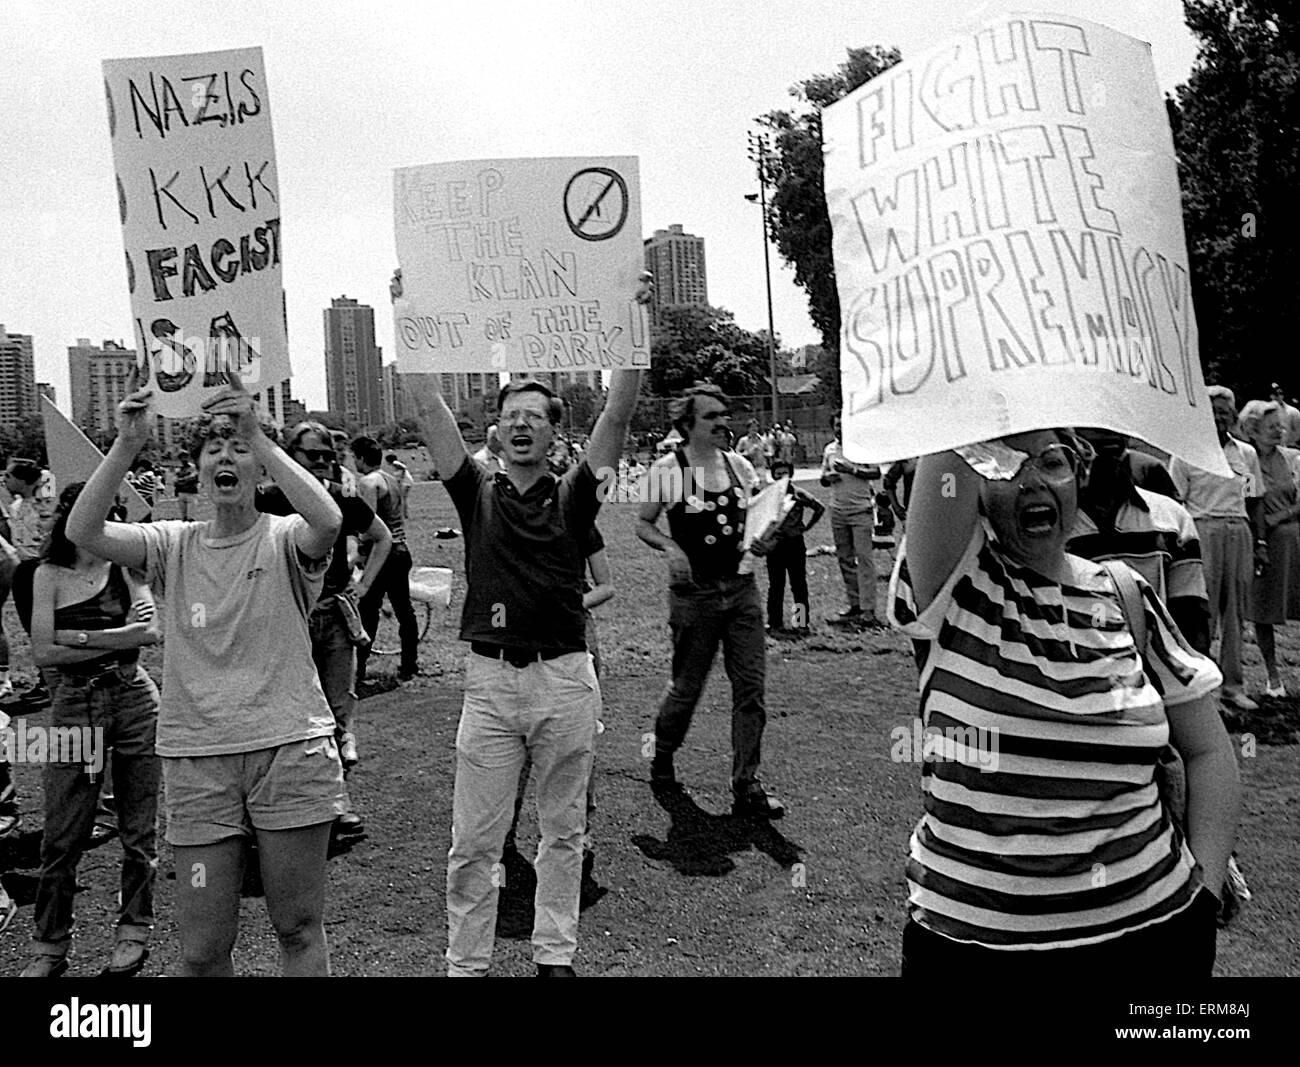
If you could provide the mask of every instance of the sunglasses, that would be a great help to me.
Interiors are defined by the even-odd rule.
[[[337,458],[337,453],[331,449],[308,449],[300,448],[296,450],[311,462],[315,463],[324,462],[334,462]]]

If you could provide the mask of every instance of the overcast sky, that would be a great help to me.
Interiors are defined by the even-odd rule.
[[[954,0],[472,0],[257,2],[5,0],[0,11],[0,324],[35,337],[37,379],[55,382],[61,408],[68,409],[67,347],[79,337],[131,341],[131,322],[100,66],[103,59],[260,46],[264,49],[277,154],[294,393],[311,407],[324,407],[322,308],[344,293],[376,307],[377,338],[390,362],[394,351],[386,282],[395,260],[392,213],[392,168],[443,160],[509,156],[638,155],[645,235],[676,222],[706,240],[709,297],[750,330],[766,328],[760,211],[742,198],[757,188],[744,137],[755,115],[795,105],[787,89],[806,76],[834,71],[850,46],[898,45],[905,58],[928,47],[973,12],[1024,9],[1024,4]],[[1167,91],[1185,80],[1196,52],[1178,0],[1053,0],[1045,9],[1090,18],[1152,43],[1159,84]],[[787,346],[817,342],[803,293],[773,253],[775,329]]]

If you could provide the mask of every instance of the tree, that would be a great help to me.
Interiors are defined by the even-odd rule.
[[[565,421],[567,426],[577,432],[589,432],[594,423],[598,403],[600,399],[599,394],[585,383],[573,382],[565,386],[560,394],[565,406]]]
[[[1300,16],[1293,6],[1253,0],[1184,0],[1185,20],[1201,46],[1190,76],[1169,105],[1178,159],[1201,352],[1208,379],[1235,387],[1242,399],[1265,395],[1270,382],[1277,379],[1292,396],[1300,389],[1300,369],[1277,355],[1277,339],[1296,336],[1300,321],[1291,261],[1300,239],[1300,210],[1294,194],[1300,178]]]
[[[14,425],[0,427],[0,456],[7,458],[16,456],[34,460],[44,465],[47,461],[43,418],[38,414],[32,414],[19,419]]]
[[[673,396],[698,381],[711,381],[730,394],[739,396],[767,392],[768,352],[766,332],[754,333],[737,326],[731,313],[723,308],[696,306],[668,306],[660,308],[652,332],[652,347],[654,355],[649,376],[650,392],[658,396]]]
[[[768,207],[768,225],[782,259],[795,270],[795,281],[808,295],[810,317],[821,335],[824,349],[833,356],[834,373],[829,379],[838,398],[838,361],[840,330],[840,312],[832,254],[832,230],[824,196],[821,111],[901,60],[901,53],[895,48],[872,47],[848,49],[846,61],[831,75],[815,75],[793,86],[789,93],[809,108],[799,113],[781,110],[771,112],[759,121],[772,131],[771,153],[766,159],[766,178],[773,191]]]

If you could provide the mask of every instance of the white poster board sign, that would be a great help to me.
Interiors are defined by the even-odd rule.
[[[1148,45],[1087,20],[1044,14],[1011,14],[983,24],[885,72],[824,111],[825,182],[842,319],[841,352],[845,455],[857,462],[888,462],[1017,432],[1067,425],[1098,426],[1137,436],[1206,470],[1227,474],[1201,372],[1172,138]]]
[[[203,400],[226,385],[226,368],[238,372],[251,392],[274,385],[290,377],[284,317],[279,193],[266,79],[261,48],[188,55],[112,60],[103,62],[110,130],[138,354],[146,354],[156,413],[177,418],[198,414]]]
[[[397,366],[401,372],[485,371],[584,372],[649,366],[650,342],[646,310],[633,297],[644,266],[637,157],[503,159],[449,162],[395,170],[394,199],[397,254],[402,271],[402,296],[394,301]]]

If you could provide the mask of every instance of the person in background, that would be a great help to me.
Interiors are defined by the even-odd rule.
[[[758,420],[750,418],[746,434],[734,443],[735,451],[749,463],[756,473],[760,484],[765,483],[767,477],[769,458],[768,442],[760,432]]]
[[[0,574],[0,606],[4,599],[3,592],[11,592],[15,607],[21,617],[30,615],[32,582],[44,541],[54,518],[54,503],[39,490],[42,478],[41,467],[31,459],[13,456],[6,465],[3,482],[10,499],[3,516],[8,532],[0,528],[0,536],[10,547],[0,544],[0,569],[9,571],[7,586]],[[13,699],[24,712],[35,712],[49,706],[50,699],[47,687],[38,672],[36,683]],[[8,686],[8,642],[0,635],[0,693],[13,693],[12,682]]]
[[[900,524],[906,524],[907,506],[918,460],[912,456],[889,464],[882,481],[882,492],[888,496],[888,506]]]
[[[187,455],[181,458],[179,467],[176,473],[174,487],[179,510],[179,517],[182,522],[190,519],[191,509],[195,506],[198,490],[198,474],[189,456]]]
[[[1286,690],[1279,672],[1274,629],[1300,617],[1300,495],[1297,491],[1297,480],[1300,476],[1300,451],[1284,446],[1283,407],[1275,401],[1252,400],[1240,411],[1239,426],[1256,450],[1263,481],[1262,513],[1267,553],[1266,563],[1256,568],[1245,615],[1253,622],[1256,638],[1267,673],[1265,695],[1271,698],[1286,697]]]
[[[385,455],[384,460],[389,469],[388,473],[397,481],[401,489],[403,510],[403,518],[409,520],[410,516],[409,505],[409,495],[414,483],[414,479],[406,464],[402,462],[395,453],[389,453]]]
[[[1196,524],[1201,547],[1209,605],[1211,638],[1220,635],[1218,662],[1223,678],[1222,701],[1242,712],[1256,710],[1259,705],[1245,693],[1241,659],[1242,619],[1249,597],[1253,570],[1267,566],[1268,554],[1263,505],[1264,484],[1255,447],[1230,435],[1238,419],[1233,391],[1218,385],[1208,389],[1217,435],[1232,476],[1219,476],[1193,467],[1176,456],[1171,463],[1170,475],[1180,496]]]
[[[127,570],[74,545],[66,536],[67,519],[84,485],[76,482],[61,493],[53,527],[34,578],[31,624],[33,661],[46,671],[52,696],[51,727],[77,732],[88,724],[95,732],[94,751],[81,753],[79,761],[48,762],[43,769],[44,822],[35,915],[35,956],[22,973],[24,977],[57,977],[66,972],[71,944],[76,871],[83,852],[90,845],[109,750],[117,820],[123,852],[115,946],[104,975],[122,977],[138,974],[146,962],[152,925],[160,767],[154,748],[159,701],[158,689],[138,661],[140,648],[160,642],[153,598],[140,573]]]
[[[1123,440],[1125,444],[1123,459],[1129,469],[1129,478],[1133,486],[1182,502],[1178,490],[1171,477],[1167,466],[1154,456],[1131,446],[1130,440],[1126,435],[1113,434]]]
[[[352,450],[358,473],[358,494],[371,508],[389,530],[392,542],[388,556],[373,584],[359,602],[361,620],[368,634],[376,635],[383,599],[387,597],[398,622],[401,652],[398,676],[401,681],[408,681],[418,675],[419,627],[410,597],[409,578],[412,562],[406,539],[403,496],[399,482],[381,469],[382,450],[373,438],[362,436],[353,439]],[[369,654],[368,647],[357,648],[357,686],[364,681]]]
[[[504,466],[501,460],[503,449],[499,436],[497,424],[492,424],[487,428],[485,444],[472,455],[473,460],[483,466],[491,476],[504,470]]]
[[[1240,787],[1234,751],[1214,701],[1220,675],[1213,662],[1189,647],[1151,586],[1121,563],[1112,569],[1068,553],[1064,544],[1075,522],[1082,442],[1060,429],[1025,432],[983,444],[980,453],[1001,468],[982,478],[957,451],[921,457],[909,506],[909,530],[890,587],[892,622],[915,646],[922,727],[941,730],[942,742],[920,765],[924,812],[912,835],[906,868],[910,912],[901,944],[903,977],[934,981],[1097,983],[1208,979],[1215,960],[1217,915],[1239,813]],[[1186,825],[1157,780],[1157,761],[1167,741],[1180,753],[1186,767]]]
[[[1300,445],[1300,410],[1286,401],[1285,396],[1285,391],[1279,383],[1274,382],[1271,386],[1270,398],[1273,402],[1278,404],[1280,408],[1279,416],[1283,434],[1282,446],[1289,448],[1294,448]]]
[[[795,485],[792,479],[787,490],[795,504],[769,540],[751,551],[765,556],[768,575],[767,610],[767,631],[775,636],[787,632],[784,626],[784,596],[787,574],[794,605],[789,632],[797,636],[807,636],[810,632],[810,614],[807,577],[805,533],[820,520],[826,509],[817,499]],[[786,459],[776,459],[770,468],[774,482],[784,477],[793,478],[794,466]]]
[[[359,760],[356,732],[355,648],[348,624],[348,606],[340,598],[367,595],[381,571],[392,545],[388,528],[361,497],[345,497],[337,480],[336,455],[327,429],[318,422],[303,421],[286,432],[284,440],[285,453],[322,483],[339,509],[343,520],[324,578],[320,594],[308,619],[313,661],[336,724],[335,738],[346,779]],[[275,485],[258,489],[255,503],[259,512],[276,515],[297,514],[284,491]],[[351,535],[371,544],[363,575],[353,587],[347,540]],[[351,810],[338,818],[335,833],[357,835],[365,830],[360,816]]]
[[[127,476],[126,480],[136,491],[141,497],[148,508],[148,513],[139,521],[150,522],[153,518],[153,510],[157,494],[162,490],[161,482],[154,470],[153,464],[148,460],[143,458],[138,460],[134,468]]]
[[[884,629],[877,615],[877,584],[873,553],[875,480],[880,477],[880,468],[873,464],[857,464],[846,459],[843,452],[841,417],[837,412],[831,419],[836,438],[824,449],[820,483],[831,488],[831,524],[841,576],[846,590],[848,607],[827,620],[833,625],[864,629]]]
[[[1135,485],[1127,436],[1099,428],[1079,428],[1078,435],[1095,453],[1079,480],[1078,515],[1066,547],[1070,553],[1095,561],[1121,559],[1141,574],[1165,604],[1183,636],[1195,650],[1208,657],[1211,645],[1209,606],[1197,528],[1189,512],[1173,498]]]
[[[729,434],[727,397],[714,385],[695,385],[672,404],[673,424],[683,443],[651,467],[647,495],[638,512],[637,537],[666,557],[669,575],[669,621],[672,643],[671,680],[658,709],[655,725],[655,749],[650,771],[653,791],[679,791],[673,757],[685,739],[719,647],[732,691],[731,729],[733,814],[779,819],[786,809],[778,798],[768,793],[758,777],[766,715],[764,695],[766,658],[763,615],[751,558],[742,548],[749,499],[758,488],[759,476],[742,455],[724,450]],[[657,528],[658,517],[667,508],[669,534]]]
[[[78,547],[128,568],[143,568],[161,604],[167,643],[156,749],[163,761],[167,834],[180,876],[174,883],[183,975],[232,976],[246,840],[254,836],[268,911],[278,940],[284,974],[303,977],[329,975],[329,954],[324,922],[325,868],[332,825],[347,808],[332,716],[312,659],[308,624],[341,524],[340,512],[323,486],[268,438],[254,400],[233,372],[228,387],[208,400],[193,427],[190,447],[215,518],[207,522],[107,523],[103,519],[118,484],[151,433],[150,390],[134,390],[118,406],[118,436],[68,516],[67,535]],[[283,490],[298,514],[284,517],[259,514],[254,501],[258,481],[267,476]]]

